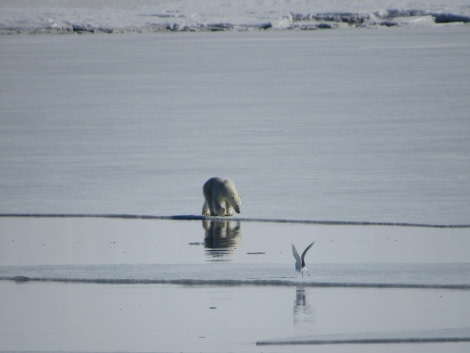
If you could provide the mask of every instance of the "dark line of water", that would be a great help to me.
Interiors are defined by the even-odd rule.
[[[256,342],[256,345],[320,345],[357,344],[381,344],[424,343],[435,343],[470,342],[470,337],[414,337],[410,338],[372,338],[368,339],[364,338],[352,339],[330,339],[295,340],[277,341],[260,341]]]
[[[388,226],[411,227],[444,228],[470,228],[470,224],[434,224],[420,223],[398,222],[359,221],[335,220],[307,220],[285,219],[255,218],[233,217],[234,218],[220,217],[210,217],[199,215],[172,215],[168,216],[156,215],[118,214],[85,214],[37,213],[0,213],[0,217],[13,217],[36,218],[104,218],[127,219],[167,220],[185,220],[189,221],[200,220],[230,220],[242,222],[278,223],[305,224],[328,225],[363,226]]]
[[[71,278],[49,277],[10,276],[9,276],[0,276],[0,280],[13,281],[20,283],[33,282],[51,282],[74,283],[115,284],[170,284],[188,286],[287,286],[291,286],[334,288],[381,288],[388,289],[392,288],[415,289],[439,289],[470,290],[470,284],[421,284],[399,283],[368,283],[328,282],[304,282],[281,280],[243,280],[217,279],[213,280],[203,279],[133,279],[119,278],[115,279],[111,278]]]

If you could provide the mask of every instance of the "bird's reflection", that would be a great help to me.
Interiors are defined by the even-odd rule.
[[[237,247],[241,233],[240,221],[210,220],[203,220],[202,224],[205,231],[204,245],[206,249],[206,254],[213,258],[222,258],[226,255],[233,253]]]
[[[293,318],[294,324],[307,324],[313,322],[313,311],[312,307],[308,304],[306,291],[304,287],[296,287],[296,295],[294,303],[293,312]]]

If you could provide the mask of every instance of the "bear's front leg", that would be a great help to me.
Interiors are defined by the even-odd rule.
[[[212,215],[214,216],[224,216],[226,210],[220,204],[216,203],[214,203],[214,210],[213,210],[215,214]]]
[[[233,209],[231,205],[228,201],[226,201],[226,205],[225,216],[232,216],[233,214]]]

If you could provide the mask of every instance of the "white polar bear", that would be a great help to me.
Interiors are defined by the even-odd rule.
[[[205,200],[202,211],[202,215],[207,216],[232,216],[232,211],[234,208],[237,213],[240,213],[241,203],[241,199],[232,180],[214,177],[206,181],[203,186],[203,192]],[[221,205],[225,202],[225,208]]]

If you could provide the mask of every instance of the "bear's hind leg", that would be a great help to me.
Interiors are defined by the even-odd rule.
[[[211,212],[208,206],[207,202],[204,202],[202,210],[202,215],[205,216],[210,216],[211,214]]]

